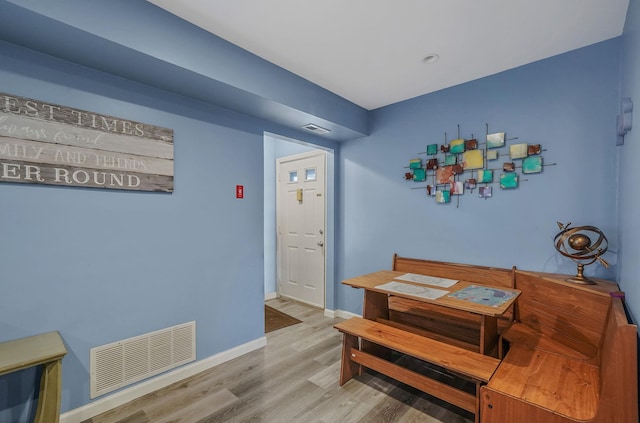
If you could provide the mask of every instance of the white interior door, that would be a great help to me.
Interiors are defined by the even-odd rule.
[[[325,304],[325,204],[326,192],[325,171],[326,155],[322,150],[277,159],[277,197],[278,287],[280,295],[292,298],[308,304],[323,308]]]

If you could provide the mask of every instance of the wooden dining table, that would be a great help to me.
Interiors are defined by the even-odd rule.
[[[364,290],[363,311],[363,318],[373,320],[382,319],[389,320],[389,296],[396,296],[461,311],[472,313],[480,316],[480,329],[479,352],[486,355],[496,355],[498,339],[498,327],[497,318],[503,315],[513,304],[522,291],[515,289],[509,289],[459,280],[449,287],[434,286],[409,280],[397,280],[408,273],[388,270],[382,270],[376,272],[344,280],[342,284]],[[464,293],[475,287],[488,292],[493,292],[497,295],[504,295],[505,300],[495,303],[477,298],[469,299]],[[411,293],[420,291],[420,288],[436,289],[447,291],[447,293],[437,298],[429,298]],[[381,286],[394,281],[409,287],[418,287],[414,289],[390,290]]]

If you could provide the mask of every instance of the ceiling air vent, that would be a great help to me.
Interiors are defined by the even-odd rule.
[[[302,128],[315,133],[318,134],[325,134],[330,132],[330,130],[311,123],[304,125]]]

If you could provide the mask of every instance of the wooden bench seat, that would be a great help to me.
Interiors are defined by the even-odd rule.
[[[480,385],[488,382],[500,364],[500,360],[408,331],[382,323],[356,317],[354,317],[333,326],[344,334],[343,340],[342,361],[340,377],[340,386],[355,376],[361,374],[362,367],[374,370],[443,400],[478,416]],[[475,393],[470,393],[426,376],[389,361],[389,355],[384,353],[385,349],[396,351],[442,368],[472,382],[476,385]]]
[[[563,277],[540,273],[516,271],[516,288],[521,289],[523,294],[518,298],[516,321],[502,336],[510,345],[499,367],[488,384],[481,388],[482,423],[502,423],[512,421],[527,423],[563,423],[586,422],[593,423],[638,422],[637,353],[637,327],[628,322],[622,301],[609,295],[618,286],[608,281],[598,281],[597,285],[583,286],[567,283]]]
[[[546,411],[546,418],[537,421],[550,422],[548,415],[565,416],[577,421],[589,421],[595,417],[598,404],[600,383],[599,370],[597,366],[559,354],[535,349],[520,345],[514,345],[505,356],[491,384],[492,389],[505,395],[521,399],[530,404],[534,404],[539,408]],[[502,404],[497,401],[492,401],[492,406],[500,408]]]

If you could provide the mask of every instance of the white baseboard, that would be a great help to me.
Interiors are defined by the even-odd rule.
[[[111,409],[122,405],[130,401],[211,368],[250,352],[266,346],[266,336],[257,339],[190,364],[185,365],[172,371],[160,375],[92,402],[80,407],[61,414],[59,423],[79,423]]]
[[[277,298],[278,297],[277,292],[273,292],[269,293],[265,293],[265,301]]]
[[[334,318],[342,318],[347,319],[353,317],[362,317],[362,316],[354,313],[342,310],[331,310],[325,309],[324,312],[325,317]]]

